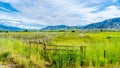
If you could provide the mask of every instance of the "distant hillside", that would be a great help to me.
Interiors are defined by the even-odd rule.
[[[115,18],[111,19],[105,20],[104,21],[91,24],[90,24],[86,26],[84,26],[84,29],[88,29],[99,28],[112,28],[119,29],[120,27],[120,18]]]
[[[71,28],[69,26],[63,25],[56,25],[54,26],[48,26],[44,28],[40,29],[43,30],[61,30]]]
[[[19,26],[21,22],[20,22],[13,20],[1,19],[0,20],[0,30],[5,30],[16,31],[23,30],[23,28],[19,28]],[[18,25],[18,26],[17,27],[17,25]]]
[[[72,26],[62,25],[48,26],[44,28],[40,29],[43,30],[62,30],[75,29],[90,29],[99,28],[97,29],[101,28],[105,29],[109,28],[120,29],[120,18],[114,18],[112,19],[108,19],[101,22],[94,23],[84,26]],[[0,23],[0,29],[3,30],[7,30],[14,31],[25,30],[23,28],[19,28],[19,26],[14,26],[15,24],[11,22],[15,22],[13,21],[1,20]],[[19,21],[19,23],[20,23],[20,22]],[[10,24],[11,23],[13,24]],[[12,25],[13,25],[13,26],[12,27]]]
[[[102,28],[107,29],[108,28],[112,28],[119,29],[120,27],[120,18],[115,18],[111,19],[105,20],[104,21],[90,24],[85,26],[72,26],[62,25],[48,26],[40,30],[60,30],[73,29],[90,29],[99,28],[97,29]]]
[[[0,23],[0,30],[9,30],[12,31],[21,30],[23,29],[19,28],[10,26],[1,25]]]
[[[83,27],[81,26],[73,26],[61,25],[57,25],[53,26],[48,26],[44,28],[40,29],[43,30],[61,30],[74,29],[79,29]]]

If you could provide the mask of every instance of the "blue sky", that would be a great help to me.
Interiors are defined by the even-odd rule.
[[[69,25],[84,25],[96,22],[102,21],[106,19],[118,17],[120,17],[120,0],[0,0],[0,22],[5,25],[14,26],[22,28],[40,29],[40,28],[51,25],[58,25],[62,24]]]

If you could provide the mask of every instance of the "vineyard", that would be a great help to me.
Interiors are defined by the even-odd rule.
[[[10,32],[8,33],[0,33],[0,66],[10,68],[103,68],[101,67],[108,68],[119,68],[120,66],[120,32],[91,32],[87,33],[83,32]]]

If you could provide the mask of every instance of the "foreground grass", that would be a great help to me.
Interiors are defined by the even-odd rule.
[[[104,67],[108,68],[113,67],[119,68],[120,64],[120,41],[120,33],[118,32],[108,32],[90,33],[81,33],[77,32],[73,33],[69,32],[51,32],[53,33],[45,32],[41,33],[20,33],[16,34],[14,33],[6,34],[1,34],[3,37],[0,38],[0,60],[2,64],[4,63],[5,65],[14,64],[12,65],[16,64],[21,68],[42,68],[46,66],[46,62],[50,63],[48,64],[50,68],[78,68],[82,66],[83,67],[93,67],[97,68],[100,67]],[[44,52],[42,48],[42,44],[36,45],[38,44],[32,44],[32,46],[31,46],[27,43],[23,41],[26,40],[32,40],[30,39],[37,41],[34,39],[48,39],[47,42],[49,44],[67,45],[74,46],[86,46],[85,54],[83,55],[80,49],[80,51],[55,51],[56,50],[51,51],[47,51],[47,57],[45,57]],[[74,48],[72,49],[74,50]]]
[[[99,32],[101,33],[87,33],[83,34],[79,33],[66,33],[53,39],[50,43],[53,44],[61,44],[72,45],[77,46],[75,45],[87,46],[85,57],[81,59],[84,59],[83,65],[90,66],[100,67],[101,66],[111,66],[108,64],[120,65],[119,62],[120,64],[120,41],[119,43],[120,39],[120,33],[118,32],[101,32],[103,33]],[[104,54],[105,51],[105,56]],[[81,60],[80,62],[82,62]]]
[[[42,52],[40,48],[39,51],[36,45],[35,45],[30,48],[30,46],[29,45],[18,40],[10,39],[6,39],[2,38],[1,40],[0,38],[0,44],[1,42],[0,46],[1,50],[0,48],[0,61],[6,65],[13,64],[13,65],[16,64],[21,68],[24,68],[22,67],[27,68],[34,68],[34,66],[43,67],[45,62],[43,58],[42,59],[41,54]]]

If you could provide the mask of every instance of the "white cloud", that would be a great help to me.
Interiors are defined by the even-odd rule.
[[[92,13],[86,14],[86,19],[87,19],[91,22],[96,22],[100,21],[111,18],[120,17],[120,9],[119,11],[118,7],[114,6],[110,6],[108,7],[104,10],[96,13]]]
[[[18,14],[14,14],[10,13],[12,14],[4,12],[0,12],[0,23],[3,23],[5,25],[13,26],[17,27],[28,28],[28,27],[31,29],[35,28],[39,28],[39,29],[45,26],[46,25],[48,25],[44,22],[39,20],[28,18],[25,17]],[[33,26],[31,26],[32,24]],[[35,24],[36,25],[34,25],[34,24]],[[25,27],[23,27],[23,26],[24,26]],[[29,27],[29,26],[30,26],[31,27]]]
[[[15,8],[21,12],[19,13],[12,14],[10,13],[0,13],[0,18],[12,20],[19,21],[20,21],[24,22],[20,24],[24,26],[20,26],[23,27],[26,25],[30,25],[29,26],[33,25],[37,27],[39,27],[38,25],[55,25],[59,24],[74,25],[81,25],[88,24],[88,23],[101,21],[106,19],[116,17],[120,17],[120,8],[119,10],[118,6],[112,4],[117,2],[117,0],[85,0],[36,0],[38,1],[34,0],[0,0],[0,1],[4,2],[9,3]],[[98,12],[93,12],[96,11]]]

